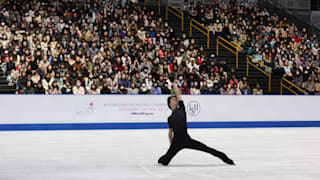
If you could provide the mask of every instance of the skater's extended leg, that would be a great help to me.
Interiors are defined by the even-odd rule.
[[[209,153],[219,158],[226,163],[229,164],[233,165],[235,163],[230,159],[229,159],[227,155],[222,152],[216,150],[210,147],[209,147],[202,143],[198,141],[192,139],[188,141],[187,142],[185,147],[188,148],[205,152]]]
[[[166,154],[161,157],[158,161],[158,163],[160,163],[164,165],[168,165],[173,157],[182,149],[182,146],[174,142],[173,141],[169,148]]]

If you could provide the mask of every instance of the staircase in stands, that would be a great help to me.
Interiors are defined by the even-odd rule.
[[[15,88],[14,86],[10,86],[9,87],[8,82],[5,76],[0,76],[0,94],[14,94],[15,92]]]
[[[280,76],[272,74],[271,83],[271,89],[270,93],[268,90],[269,85],[269,81],[268,77],[261,72],[254,68],[250,66],[248,77],[248,81],[251,88],[254,88],[257,82],[260,82],[261,87],[265,94],[280,94]],[[216,47],[217,41],[216,37],[210,37],[210,41],[209,48],[207,48],[207,37],[199,31],[193,28],[192,33],[192,38],[195,39],[196,43],[198,47],[203,46],[206,50],[205,52],[208,57],[211,53],[216,54]],[[185,14],[184,27],[184,32],[181,31],[181,20],[175,16],[169,13],[168,18],[168,22],[174,29],[176,33],[177,37],[181,37],[181,33],[186,33],[189,38],[190,24],[190,16]],[[231,66],[232,67],[236,68],[236,60],[235,55],[230,52],[226,49],[219,45],[219,53],[218,60],[225,59],[230,70]],[[247,56],[243,54],[239,53],[238,69],[236,69],[236,73],[238,80],[241,80],[243,76],[246,76],[247,60]],[[162,12],[162,18],[165,12]]]

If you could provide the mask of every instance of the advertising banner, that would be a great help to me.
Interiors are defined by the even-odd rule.
[[[73,95],[0,95],[0,109],[1,117],[0,124],[53,123],[130,123],[139,122],[143,123],[150,122],[166,122],[171,112],[167,105],[167,96],[163,95],[154,96],[150,95],[82,95],[79,96]],[[218,122],[263,121],[319,121],[320,117],[319,108],[320,96],[209,96],[211,95],[195,96],[183,96],[187,117],[188,122]]]

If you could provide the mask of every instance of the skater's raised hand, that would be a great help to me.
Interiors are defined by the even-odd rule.
[[[178,80],[175,80],[173,83],[173,88],[178,101],[181,101],[182,99],[180,91],[178,87]]]

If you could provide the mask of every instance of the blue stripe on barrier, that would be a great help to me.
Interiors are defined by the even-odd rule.
[[[159,122],[141,123],[137,122],[135,123],[70,123],[48,124],[0,124],[0,131],[38,131],[45,130],[43,131],[56,130],[99,130],[132,129],[163,129],[168,128],[167,122]],[[188,128],[269,128],[292,127],[320,127],[320,121],[250,121],[245,122],[188,122]]]

